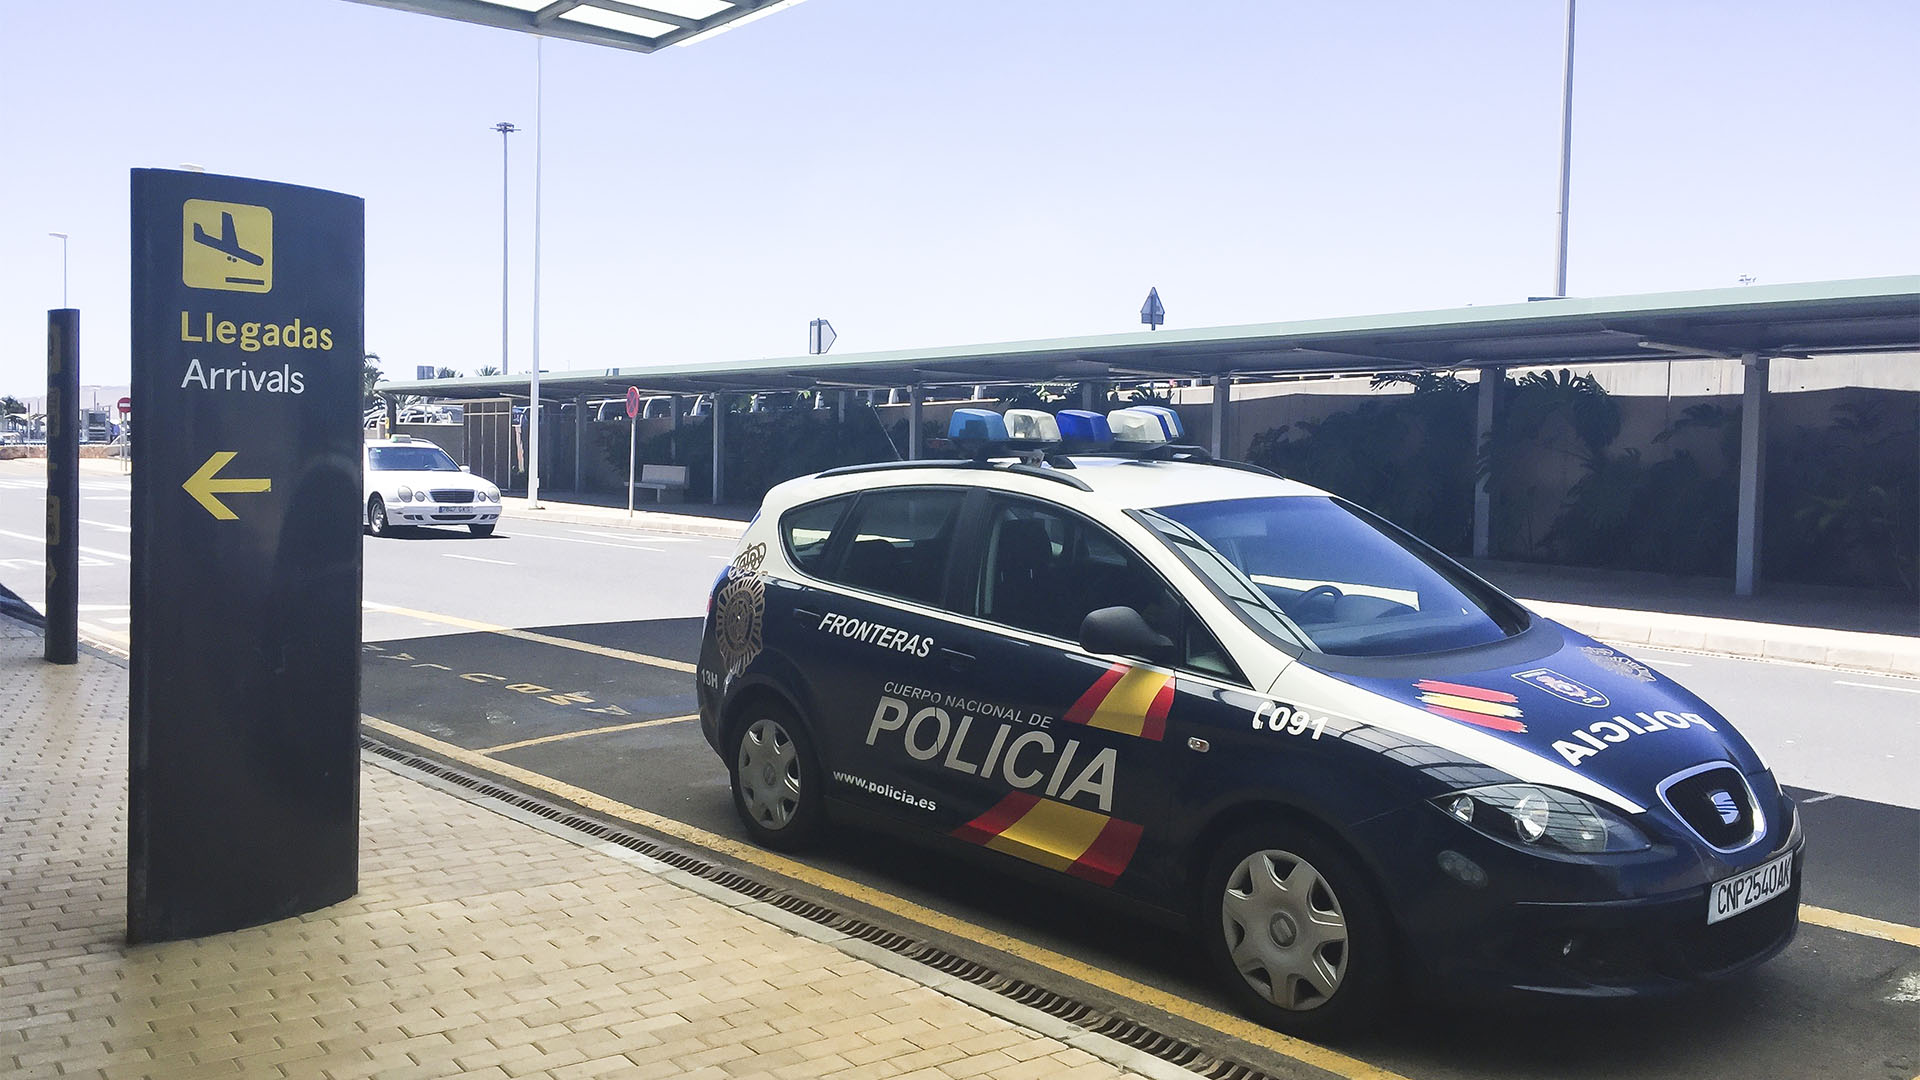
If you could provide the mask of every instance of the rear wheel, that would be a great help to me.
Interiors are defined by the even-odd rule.
[[[1228,837],[1216,851],[1207,873],[1201,922],[1210,962],[1248,1015],[1279,1030],[1311,1038],[1354,1030],[1376,1016],[1387,1004],[1395,980],[1392,941],[1384,910],[1367,878],[1343,849],[1316,831],[1267,824],[1242,830]]]
[[[382,497],[377,494],[370,498],[367,510],[367,532],[376,537],[390,535],[392,528],[387,517]]]
[[[748,703],[746,715],[734,728],[728,758],[735,808],[754,840],[764,846],[780,850],[797,850],[815,839],[819,831],[823,800],[818,763],[806,729],[792,712],[767,697]]]
[[[489,523],[483,524],[475,523],[468,526],[473,536],[480,537],[487,537],[493,535],[496,527],[494,523]]]

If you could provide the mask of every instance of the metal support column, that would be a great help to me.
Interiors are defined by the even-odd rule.
[[[46,428],[47,478],[45,501],[45,605],[47,618],[43,654],[48,663],[71,664],[77,663],[78,592],[77,587],[79,552],[77,529],[79,504],[78,346],[79,310],[65,308],[48,311]]]
[[[678,464],[678,440],[684,414],[683,396],[677,394],[670,397],[670,411],[671,419],[669,445],[669,464]]]
[[[1230,375],[1216,375],[1212,377],[1213,397],[1211,407],[1211,441],[1210,452],[1216,458],[1226,457],[1226,448],[1229,444],[1226,436],[1232,381]]]
[[[386,435],[391,436],[397,423],[397,402],[395,396],[389,392],[384,398],[385,407]]]
[[[840,389],[837,393],[836,407],[837,411],[836,421],[844,425],[846,421],[849,398],[849,391]]]
[[[1750,596],[1754,594],[1760,561],[1761,506],[1764,492],[1764,479],[1767,395],[1769,363],[1766,357],[1750,352],[1743,356],[1743,378],[1738,488],[1738,507],[1735,562],[1735,595]]]
[[[1477,456],[1485,446],[1493,428],[1495,397],[1504,379],[1504,369],[1499,367],[1481,368],[1477,395],[1474,452]],[[1481,475],[1476,468],[1476,475],[1473,500],[1472,535],[1472,551],[1475,558],[1490,558],[1490,532],[1491,500],[1489,486],[1490,477]]]
[[[919,460],[922,441],[921,437],[923,413],[924,387],[916,383],[910,389],[910,406],[908,440],[909,444],[907,460]]]
[[[575,431],[574,480],[573,491],[577,494],[584,490],[583,479],[583,456],[587,427],[586,423],[587,399],[584,395],[575,397]]]
[[[721,505],[724,489],[724,434],[725,420],[730,402],[727,395],[717,392],[712,395],[712,469],[712,505]]]

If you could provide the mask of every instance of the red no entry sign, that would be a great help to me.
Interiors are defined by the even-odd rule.
[[[629,418],[635,418],[639,415],[640,407],[640,393],[637,387],[631,386],[626,390],[626,411]]]
[[[123,397],[118,400],[118,411],[124,417],[129,415],[131,411],[132,401],[131,397]]]

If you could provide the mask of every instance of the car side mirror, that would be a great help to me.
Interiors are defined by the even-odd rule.
[[[471,465],[463,464],[459,466],[460,471],[467,473],[471,473]]]
[[[1173,658],[1174,644],[1170,639],[1154,631],[1134,608],[1123,606],[1115,606],[1093,610],[1083,619],[1079,634],[1081,648],[1092,653],[1134,656],[1155,662],[1166,662]]]

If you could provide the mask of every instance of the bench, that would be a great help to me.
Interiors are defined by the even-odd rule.
[[[678,502],[682,500],[688,481],[689,470],[687,466],[646,464],[641,466],[640,476],[632,483],[636,494],[641,488],[653,491],[656,502]]]

